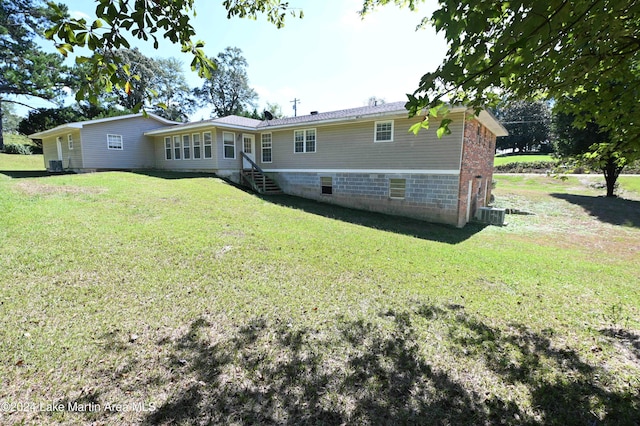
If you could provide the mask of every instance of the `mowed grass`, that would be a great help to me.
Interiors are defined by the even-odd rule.
[[[43,155],[39,154],[29,155],[8,154],[0,153],[0,171],[28,171],[45,170]]]
[[[545,177],[497,176],[496,204],[533,213],[529,215],[508,215],[508,227],[469,226],[460,229],[329,206],[286,196],[259,197],[209,175],[109,173],[19,179],[0,174],[0,242],[0,363],[0,423],[189,424],[346,424],[637,424],[640,417],[640,239],[639,194],[632,192],[608,205],[597,190],[576,178],[563,181]]]
[[[510,163],[529,162],[551,162],[556,160],[549,155],[541,154],[528,154],[526,155],[503,155],[494,157],[494,166],[498,166],[503,165]]]

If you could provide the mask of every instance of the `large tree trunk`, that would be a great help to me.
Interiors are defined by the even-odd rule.
[[[615,161],[613,159],[609,159],[603,170],[604,175],[606,183],[607,191],[606,197],[617,197],[614,193],[616,183],[620,173],[623,168],[616,165]]]
[[[3,151],[4,149],[4,144],[3,129],[3,125],[2,120],[3,122],[2,104],[2,101],[0,98],[0,151]]]

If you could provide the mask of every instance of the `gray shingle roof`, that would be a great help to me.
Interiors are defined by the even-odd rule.
[[[238,126],[253,127],[257,127],[261,121],[256,119],[249,118],[240,116],[231,115],[229,116],[223,117],[211,120],[212,123],[233,125]]]
[[[403,101],[383,104],[374,106],[368,106],[341,110],[301,116],[284,118],[267,121],[260,121],[256,128],[293,125],[305,123],[310,123],[322,121],[326,121],[365,117],[366,116],[390,113],[399,112],[397,113],[408,112],[404,106],[406,102]]]

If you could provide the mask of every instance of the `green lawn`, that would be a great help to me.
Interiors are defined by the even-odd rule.
[[[564,181],[546,177],[498,176],[495,203],[534,214],[507,216],[508,227],[469,226],[459,229],[323,205],[286,196],[258,197],[214,177],[165,174],[108,173],[22,178],[0,173],[0,242],[0,312],[1,402],[10,404],[0,412],[0,423],[197,424],[311,423],[316,424],[636,424],[640,410],[640,216],[640,195],[632,184],[626,198],[605,201],[588,183],[573,177]],[[40,411],[40,404],[59,404],[76,410]],[[16,411],[17,403],[34,404]]]
[[[529,154],[525,155],[512,155],[496,156],[494,159],[494,166],[504,165],[509,163],[530,162],[548,162],[555,161],[550,155],[538,154]]]
[[[24,171],[45,170],[43,155],[40,154],[36,155],[20,155],[0,153],[0,171]]]

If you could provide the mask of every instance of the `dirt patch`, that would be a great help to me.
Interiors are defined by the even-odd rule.
[[[30,181],[28,182],[19,182],[16,186],[20,191],[30,196],[45,195],[68,194],[74,195],[93,194],[100,194],[106,192],[108,188],[96,187],[69,186],[65,185],[62,186],[45,184],[34,181]]]

